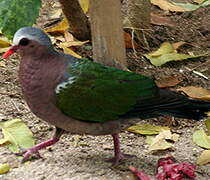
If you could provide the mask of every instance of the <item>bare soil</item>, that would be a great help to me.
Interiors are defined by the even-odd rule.
[[[56,145],[40,151],[42,158],[34,160],[21,164],[19,159],[5,147],[0,147],[0,163],[9,163],[12,167],[9,173],[0,176],[0,180],[84,180],[106,180],[110,179],[117,180],[134,180],[134,177],[128,168],[131,165],[140,169],[150,175],[155,175],[157,160],[168,155],[172,155],[179,161],[185,161],[195,163],[197,158],[203,150],[197,146],[192,141],[192,134],[196,129],[205,125],[202,121],[198,122],[176,118],[177,124],[172,127],[173,131],[179,132],[181,136],[177,143],[175,143],[175,151],[166,151],[150,154],[147,152],[148,146],[145,142],[145,137],[140,135],[134,135],[133,133],[125,132],[121,133],[121,145],[123,152],[136,156],[126,160],[116,167],[112,167],[110,163],[104,161],[113,155],[113,146],[111,136],[102,136],[98,137],[88,136],[80,136],[67,134],[63,135],[61,139]],[[153,25],[151,26],[152,36],[148,40],[151,48],[149,50],[156,48],[164,41],[172,41],[170,42],[187,41],[190,45],[185,46],[180,50],[183,52],[209,52],[210,48],[210,7],[205,7],[192,12],[178,13],[171,13],[170,18],[177,24],[172,27]],[[25,121],[33,133],[37,143],[50,138],[53,131],[53,127],[37,118],[31,113],[22,97],[17,77],[17,72],[19,61],[18,56],[14,56],[8,61],[6,61],[6,67],[0,67],[0,121],[2,121],[16,118],[20,118]],[[181,62],[172,62],[160,67],[155,67],[149,63],[146,59],[142,58],[141,54],[147,52],[147,50],[137,49],[138,58],[135,56],[132,50],[127,50],[127,56],[129,63],[129,68],[134,71],[153,77],[155,79],[159,79],[169,76],[175,76],[183,81],[173,89],[189,85],[202,87],[210,89],[210,85],[209,80],[195,74],[190,69],[201,72],[210,79],[210,57],[204,57],[197,59],[186,60]],[[53,9],[48,7],[50,1],[46,1],[43,5],[43,9],[38,24],[41,27],[50,22],[49,12]],[[206,165],[197,167],[196,174],[198,180],[210,180],[210,165]],[[167,123],[163,117],[158,119],[150,119],[139,122],[160,125]],[[85,56],[91,56],[91,54],[84,45],[83,47],[78,48],[78,52]],[[158,13],[163,11],[153,6],[152,11]]]

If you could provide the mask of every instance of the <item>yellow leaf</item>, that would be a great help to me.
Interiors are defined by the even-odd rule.
[[[165,43],[162,43],[159,49],[153,52],[148,54],[144,54],[145,57],[150,60],[151,63],[156,66],[160,66],[168,62],[173,61],[178,61],[187,59],[191,58],[195,58],[203,56],[209,56],[210,54],[208,53],[201,54],[197,55],[193,55],[183,54],[177,53],[176,48],[177,48],[183,44],[183,42],[180,42],[176,44],[172,44],[168,42],[163,42]]]
[[[190,11],[189,9],[180,7],[175,5],[175,4],[172,3],[167,0],[151,0],[151,3],[159,7],[164,10],[169,11],[181,12]]]
[[[169,130],[169,128],[165,126],[154,126],[149,124],[145,124],[143,125],[138,125],[132,126],[127,129],[130,133],[131,132],[144,135],[153,135],[158,134],[163,130]]]
[[[48,28],[45,29],[45,32],[51,33],[55,32],[59,32],[64,33],[66,29],[67,30],[69,28],[69,24],[68,23],[67,18],[65,18],[60,22],[56,25],[56,26]]]
[[[210,134],[210,119],[206,119],[205,122],[206,127],[208,131],[208,134]]]
[[[9,40],[3,37],[0,37],[0,48],[3,48],[10,47],[11,44]]]
[[[0,146],[5,145],[9,143],[10,143],[8,139],[0,139]]]
[[[66,47],[77,46],[81,46],[90,41],[88,40],[86,41],[72,41],[60,43],[61,44],[57,46],[61,47]]]
[[[197,160],[197,164],[200,165],[204,165],[210,162],[210,150],[204,150],[198,158]]]
[[[173,136],[170,130],[163,130],[165,131],[161,131],[155,138],[153,138],[151,143],[149,147],[149,152],[157,151],[159,150],[174,149],[174,147],[172,143],[171,142],[167,142],[167,140],[174,140],[174,139],[178,140],[178,135]],[[148,141],[146,142],[149,142],[149,139]],[[151,141],[151,138],[150,140]]]
[[[205,130],[198,130],[194,132],[193,135],[193,142],[199,146],[205,148],[210,149],[210,136],[207,136],[205,132],[203,131]]]
[[[20,147],[23,148],[29,148],[33,146],[34,146],[34,140],[32,136],[32,133],[24,123],[24,122],[19,119],[13,119],[13,120],[2,122],[0,122],[0,128],[2,128],[2,132],[4,136],[5,141],[7,140],[11,143],[7,144],[6,144],[12,152],[18,152]]]
[[[69,54],[73,56],[78,58],[82,58],[79,54],[75,53],[71,48],[66,47],[62,47],[64,51],[64,53]]]
[[[84,13],[87,13],[89,8],[89,4],[90,4],[89,0],[79,0],[81,8],[82,8]]]
[[[152,57],[159,56],[170,53],[174,52],[174,48],[172,44],[168,42],[163,42],[165,43],[162,43],[159,49],[153,52],[148,54],[148,55]]]
[[[8,164],[0,164],[0,174],[3,174],[7,173],[10,169],[10,165]]]
[[[205,89],[201,87],[187,86],[188,87],[183,87],[176,90],[181,91],[188,95],[189,97],[202,100],[206,100],[210,101],[210,90],[206,89]]]

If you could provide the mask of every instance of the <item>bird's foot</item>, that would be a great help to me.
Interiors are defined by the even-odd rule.
[[[35,156],[40,158],[41,157],[39,153],[39,150],[42,149],[46,148],[47,147],[56,143],[59,139],[60,138],[54,137],[50,139],[34,146],[35,147],[30,148],[26,150],[22,150],[20,153],[16,153],[16,155],[21,156],[23,156],[22,163],[29,160],[31,156],[32,157],[33,155],[37,155]]]
[[[41,156],[38,150],[37,151],[35,147],[37,146],[35,146],[29,149],[22,149],[21,152],[15,153],[15,155],[19,156],[23,156],[23,159],[20,161],[23,163],[27,161],[32,157],[34,157],[38,159],[42,157]]]
[[[124,154],[120,152],[119,154],[118,154],[114,157],[106,160],[107,162],[111,162],[112,164],[112,166],[116,166],[120,164],[124,159],[126,159],[134,157],[134,155]]]

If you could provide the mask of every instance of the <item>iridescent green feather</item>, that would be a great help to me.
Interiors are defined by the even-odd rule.
[[[66,87],[62,89],[56,94],[57,100],[57,104],[61,111],[67,115],[73,118],[86,121],[99,122],[105,122],[105,121],[118,119],[118,117],[125,114],[133,108],[135,104],[147,99],[149,99],[156,95],[158,89],[152,80],[142,75],[136,73],[124,71],[114,68],[101,65],[88,60],[81,59],[69,64],[67,70],[71,78],[71,82]]]

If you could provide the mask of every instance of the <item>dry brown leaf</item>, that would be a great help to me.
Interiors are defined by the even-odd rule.
[[[158,87],[160,88],[164,88],[173,87],[180,83],[181,81],[177,79],[177,78],[173,76],[168,76],[170,77],[161,78],[163,79],[157,80],[155,81]]]
[[[138,48],[138,45],[134,39],[132,43],[132,38],[130,34],[126,32],[124,32],[124,36],[125,44],[127,49]]]
[[[165,17],[157,14],[151,13],[151,23],[157,25],[171,26],[172,27],[176,25],[176,23],[172,21],[169,17]]]
[[[159,7],[164,10],[169,11],[181,12],[190,11],[189,9],[184,8],[177,6],[166,0],[151,0],[151,3]]]
[[[62,36],[55,36],[55,38],[56,40],[61,42],[65,42],[65,38]]]
[[[205,89],[201,87],[187,86],[189,87],[183,87],[176,90],[181,91],[188,95],[189,97],[202,100],[206,100],[210,101],[210,90],[206,89]]]
[[[4,61],[0,61],[0,67],[6,67],[6,63]]]
[[[70,41],[74,41],[74,38],[72,34],[67,31],[65,31],[64,34],[65,41],[69,42]]]
[[[173,43],[172,42],[172,46],[175,47],[173,48],[177,50],[178,48],[185,44],[188,44],[186,42],[182,41],[179,42]]]
[[[50,19],[56,19],[61,17],[62,13],[62,9],[61,8],[57,8],[53,10],[50,14]]]
[[[159,150],[174,149],[174,147],[172,143],[167,141],[168,140],[174,141],[174,142],[178,140],[179,136],[178,134],[172,134],[170,130],[163,130],[165,131],[161,131],[156,137],[152,139],[152,142],[149,147],[149,152],[157,151]]]
[[[193,0],[195,3],[201,4],[206,0]]]

